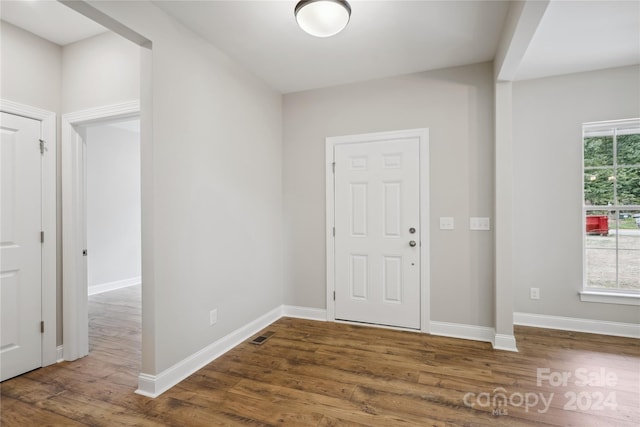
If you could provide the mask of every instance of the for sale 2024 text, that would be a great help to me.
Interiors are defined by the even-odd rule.
[[[591,387],[609,388],[613,388],[617,385],[618,377],[616,373],[603,367],[597,370],[590,370],[586,368],[579,368],[573,371],[553,371],[549,368],[537,368],[537,386],[542,386],[547,384],[553,387],[566,387],[572,385],[579,387],[588,387],[590,390],[578,391],[568,391],[563,394],[566,400],[563,409],[574,411],[579,410],[583,411],[590,410],[604,410],[606,409],[615,410],[617,407],[616,395],[614,391],[606,392],[591,389]]]

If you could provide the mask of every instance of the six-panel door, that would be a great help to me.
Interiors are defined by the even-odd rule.
[[[396,140],[342,144],[335,145],[335,291],[335,318],[345,320],[417,329],[420,329],[420,260],[419,221],[420,216],[419,161],[419,138],[409,138]]]
[[[0,358],[0,380],[4,380],[41,366],[42,359],[40,323],[41,319],[41,243],[40,236],[42,220],[41,201],[41,155],[39,146],[40,128],[39,121],[1,112],[0,123],[1,144],[0,153],[0,176],[1,182],[0,199],[0,299],[1,309]]]

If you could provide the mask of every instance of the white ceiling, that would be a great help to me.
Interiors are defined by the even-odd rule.
[[[493,60],[508,5],[505,1],[364,1],[351,0],[352,13],[350,22],[344,31],[331,38],[319,39],[306,34],[297,26],[293,12],[296,0],[286,1],[156,1],[155,4],[247,67],[276,89],[285,93],[421,71]]]
[[[350,0],[353,10],[351,20],[345,31],[329,39],[317,39],[301,31],[296,25],[293,10],[297,0],[172,1],[162,0],[154,3],[242,64],[277,90],[285,93],[440,68],[493,60],[508,8],[508,2],[476,0],[468,1],[399,0],[375,1]],[[527,79],[635,64],[640,64],[640,1],[570,1],[552,0],[517,71],[516,79]],[[106,31],[103,27],[87,19],[58,2],[50,0],[0,1],[0,15],[3,19],[62,46]]]
[[[2,0],[0,4],[0,15],[1,19],[59,45],[63,46],[107,31],[104,27],[85,17],[54,0]]]
[[[518,80],[542,77],[630,65],[640,64],[640,1],[551,1],[516,74]]]

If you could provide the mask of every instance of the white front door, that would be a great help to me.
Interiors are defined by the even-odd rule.
[[[42,162],[39,143],[41,122],[2,112],[0,120],[1,146],[0,153],[1,204],[0,221],[0,295],[1,317],[0,354],[0,380],[4,380],[42,366],[41,316],[42,250],[41,242],[42,218],[41,168]]]
[[[334,154],[335,166],[335,318],[345,320],[416,329],[420,328],[420,170],[420,147],[418,137],[370,142],[336,144]]]

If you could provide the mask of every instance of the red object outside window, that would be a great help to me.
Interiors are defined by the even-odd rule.
[[[586,230],[587,234],[596,235],[607,236],[609,232],[608,221],[608,217],[605,215],[598,215],[594,216],[586,216]]]

